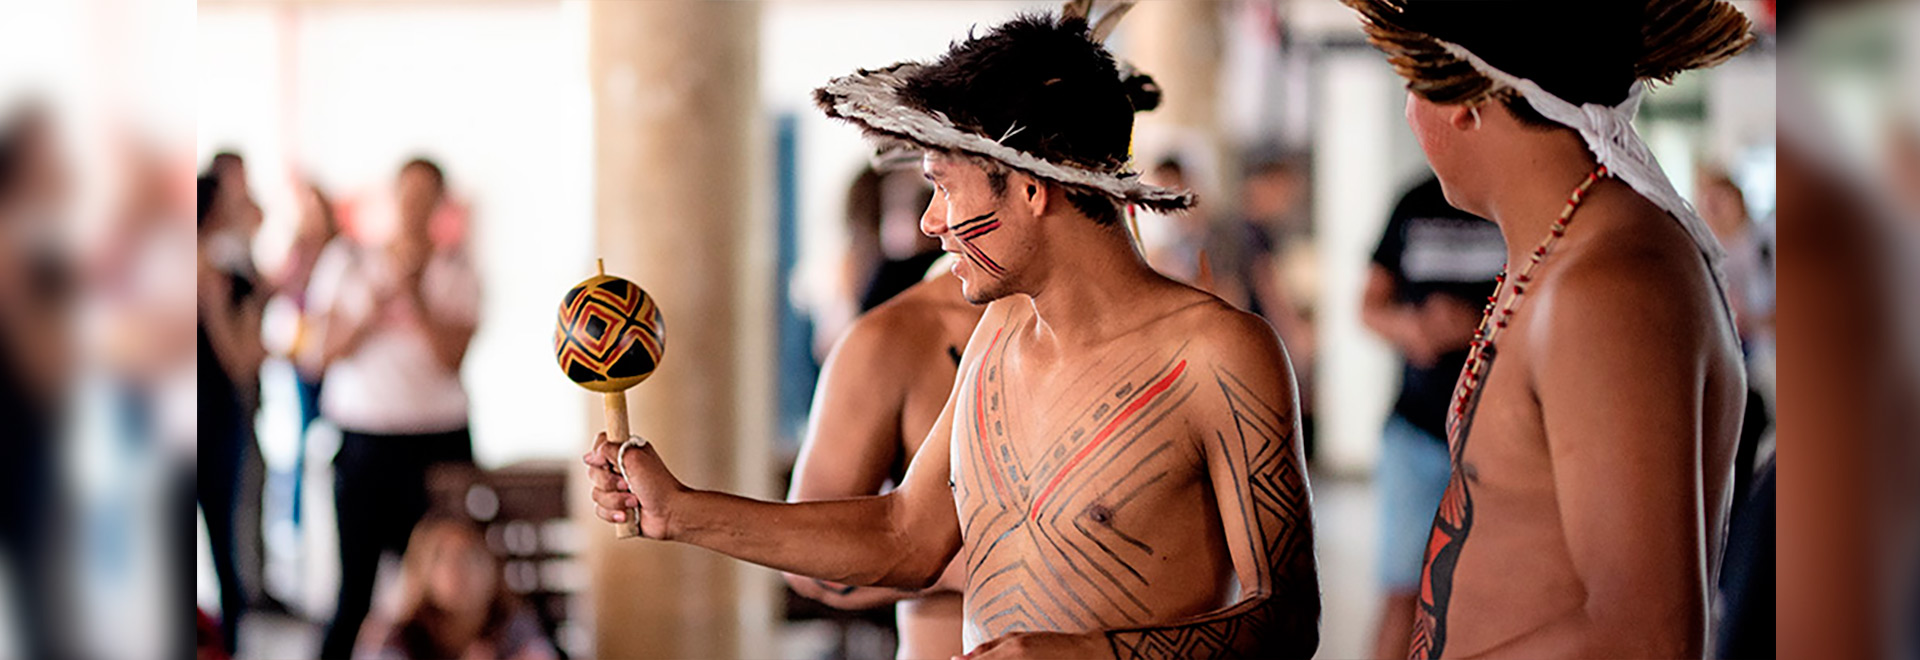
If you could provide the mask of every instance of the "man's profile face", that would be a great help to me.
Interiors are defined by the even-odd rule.
[[[923,175],[935,186],[932,200],[921,219],[921,232],[939,240],[942,250],[960,255],[952,271],[962,280],[964,297],[971,303],[983,304],[1016,292],[1008,281],[1013,268],[1024,259],[1023,242],[1018,234],[1031,229],[1031,219],[1022,206],[1010,203],[1015,197],[1009,189],[1006,194],[996,195],[992,189],[987,171],[972,160],[945,154],[928,152],[922,160]]]

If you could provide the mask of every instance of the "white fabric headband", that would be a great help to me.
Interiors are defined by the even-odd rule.
[[[1724,250],[1704,221],[1674,188],[1648,147],[1631,125],[1646,90],[1645,82],[1635,81],[1625,101],[1615,106],[1592,104],[1575,105],[1548,92],[1532,81],[1511,75],[1491,65],[1464,47],[1444,40],[1434,39],[1447,52],[1467,62],[1475,69],[1499,84],[1513,89],[1544,117],[1574,129],[1579,133],[1599,163],[1641,195],[1676,219],[1691,238],[1706,260],[1721,291],[1723,304],[1727,302],[1723,266]]]

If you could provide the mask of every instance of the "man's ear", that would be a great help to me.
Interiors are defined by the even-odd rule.
[[[1022,173],[1017,173],[1015,179],[1011,181],[1021,203],[1025,204],[1033,217],[1043,216],[1050,202],[1055,196],[1057,189],[1050,184]]]
[[[1459,131],[1478,130],[1481,126],[1481,119],[1480,115],[1483,111],[1476,104],[1458,103],[1446,107],[1447,119],[1450,126]]]

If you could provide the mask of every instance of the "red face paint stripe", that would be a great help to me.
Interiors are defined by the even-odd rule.
[[[975,379],[975,421],[974,436],[981,446],[987,469],[995,486],[996,494],[1004,499],[1006,489],[1001,479],[1000,473],[993,459],[991,447],[984,436],[983,383],[986,362],[990,359],[1004,328],[1000,328],[996,333],[976,369]]]
[[[1169,374],[1144,391],[1112,419],[1108,423],[1089,443],[1080,450],[1054,474],[1033,504],[1030,511],[1030,519],[1036,522],[1042,505],[1064,478],[1076,465],[1087,457],[1129,418],[1149,404],[1160,395],[1167,391],[1184,370],[1187,361],[1181,360]]]
[[[995,220],[975,228],[969,229],[959,234],[959,238],[963,240],[972,240],[996,230],[1000,227],[1000,222]]]
[[[970,246],[981,262],[991,270],[996,275],[1004,274],[1005,270],[978,248]]]
[[[991,274],[998,276],[1004,274],[1004,270],[1000,267],[976,247],[967,242],[961,241],[961,247],[967,252],[967,256],[974,260],[979,265]]]

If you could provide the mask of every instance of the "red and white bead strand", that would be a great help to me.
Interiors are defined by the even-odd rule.
[[[1494,295],[1489,296],[1482,321],[1471,343],[1466,367],[1455,389],[1448,427],[1449,435],[1453,435],[1466,409],[1473,392],[1481,386],[1487,371],[1487,352],[1500,332],[1505,329],[1532,279],[1533,272],[1542,263],[1556,241],[1564,236],[1569,220],[1591,186],[1609,172],[1604,165],[1593,172],[1574,189],[1558,218],[1552,225],[1549,233],[1531,254],[1528,262],[1512,283],[1512,294],[1496,312],[1496,303],[1508,285],[1505,268],[1497,278],[1497,287]]]

